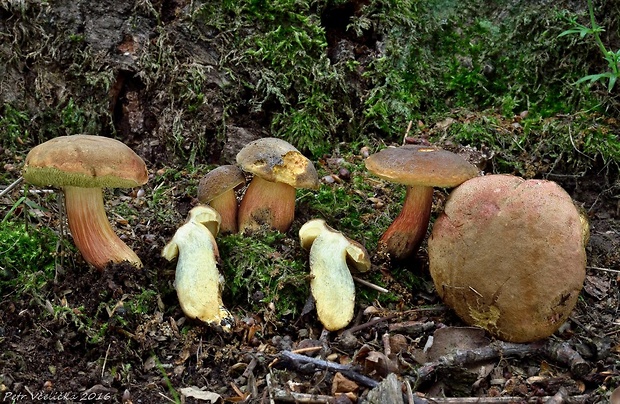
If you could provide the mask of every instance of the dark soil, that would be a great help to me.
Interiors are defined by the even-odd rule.
[[[56,277],[39,290],[23,292],[17,288],[0,296],[0,402],[93,402],[126,403],[207,402],[206,392],[214,393],[226,402],[354,402],[365,399],[374,385],[393,373],[413,391],[418,403],[424,397],[481,397],[480,402],[504,402],[501,397],[512,397],[512,402],[609,402],[611,391],[620,385],[620,334],[618,278],[620,271],[620,204],[617,173],[602,163],[586,173],[560,172],[536,175],[559,182],[586,212],[591,224],[586,283],[574,312],[556,334],[540,344],[519,346],[512,355],[503,344],[464,325],[440,300],[432,288],[425,248],[405,264],[393,266],[374,256],[372,274],[380,274],[384,283],[399,299],[385,308],[377,302],[360,303],[354,321],[344,331],[325,333],[314,312],[299,307],[296,315],[277,316],[271,302],[263,302],[259,310],[251,309],[247,301],[232,301],[225,290],[223,299],[238,321],[230,335],[185,318],[179,306],[173,286],[175,263],[160,258],[161,251],[197,200],[187,189],[188,183],[196,184],[202,173],[183,173],[177,178],[166,173],[182,169],[177,157],[167,153],[161,139],[149,136],[155,115],[144,116],[138,131],[130,119],[133,104],[127,93],[139,93],[144,89],[127,85],[120,91],[111,90],[110,98],[121,97],[126,104],[113,106],[117,135],[146,160],[151,177],[141,197],[130,191],[106,192],[108,211],[125,202],[139,213],[134,217],[109,216],[116,230],[144,261],[143,271],[123,264],[113,265],[100,272],[88,266],[72,247],[60,249]],[[208,163],[227,163],[243,143],[267,133],[267,128],[252,126],[255,115],[237,115],[228,130],[229,139],[208,145]],[[450,344],[472,353],[466,360],[449,363],[445,356],[422,378],[417,369],[430,358],[421,352],[431,336],[438,337],[445,330],[458,341]],[[34,194],[34,201],[48,210],[35,224],[62,233],[58,198]],[[309,357],[355,367],[348,373],[288,360],[281,353],[300,349]],[[304,206],[298,206],[297,219],[281,244],[299,248],[296,231],[310,217]],[[4,168],[13,180],[18,178],[24,155],[2,150]],[[145,203],[161,185],[171,190],[157,207]],[[19,187],[1,199],[4,213],[22,196]],[[404,271],[418,271],[422,280],[414,287],[402,283]],[[434,217],[438,214],[445,192],[437,190]],[[362,155],[347,156],[349,163],[362,166]],[[351,180],[330,185],[352,190]],[[551,396],[561,399],[562,393],[574,399],[562,401],[548,401]],[[554,349],[548,341],[562,343],[566,351]],[[583,360],[577,365],[566,356],[576,355]],[[475,356],[488,348],[496,355]],[[172,18],[174,10],[167,10],[161,18]],[[329,32],[333,44],[341,32]],[[117,10],[111,20],[130,10]],[[187,138],[186,145],[198,144],[198,140]],[[350,393],[349,398],[337,397],[335,393]],[[25,212],[14,213],[21,219],[28,216]],[[377,216],[365,218],[371,226]],[[102,39],[118,43],[111,35]],[[204,123],[213,131],[216,123]],[[314,162],[320,168],[325,168],[323,161]],[[401,198],[387,193],[382,198]]]
[[[185,319],[178,305],[173,287],[174,265],[159,257],[161,249],[181,221],[157,227],[151,219],[156,213],[131,195],[107,195],[109,205],[117,199],[130,200],[141,214],[132,225],[131,243],[143,260],[145,269],[140,271],[126,265],[112,265],[101,273],[87,266],[76,253],[68,251],[56,279],[35,293],[25,293],[22,300],[11,295],[3,296],[0,311],[0,365],[0,387],[7,402],[62,402],[93,401],[151,403],[180,399],[190,403],[201,401],[179,393],[184,388],[194,386],[215,393],[229,401],[269,402],[270,395],[285,391],[331,396],[336,377],[334,372],[306,365],[307,373],[292,369],[276,360],[283,351],[314,347],[308,354],[340,363],[356,362],[358,372],[378,381],[392,371],[408,382],[419,394],[457,396],[513,396],[524,402],[533,397],[554,396],[562,387],[582,402],[607,402],[609,393],[618,383],[618,271],[620,267],[619,208],[604,175],[557,176],[557,180],[586,211],[591,221],[591,236],[588,248],[588,276],[579,302],[570,319],[550,340],[565,342],[587,362],[587,372],[572,374],[570,363],[526,347],[526,354],[484,360],[477,365],[486,369],[482,374],[463,371],[462,367],[443,366],[432,372],[432,376],[416,382],[421,350],[436,330],[463,326],[459,319],[443,306],[432,290],[430,276],[422,271],[423,285],[416,291],[398,284],[398,272],[391,275],[388,267],[374,268],[385,272],[384,278],[391,290],[401,296],[401,303],[389,308],[373,305],[361,307],[349,329],[342,332],[323,333],[314,312],[277,320],[267,304],[261,312],[249,312],[243,302],[225,301],[237,316],[237,325],[230,335]],[[181,192],[171,199],[181,219],[196,201]],[[426,267],[426,256],[423,248],[410,267],[418,269]],[[145,307],[139,310],[132,302],[146,290],[155,291],[143,299]],[[391,344],[393,362],[385,361],[385,335],[389,335]],[[357,388],[347,388],[359,397],[365,397],[370,386],[358,384]],[[117,226],[120,234],[129,237],[128,226]],[[154,190],[148,184],[144,189],[147,195]],[[286,235],[295,244],[295,233]],[[296,221],[305,220],[302,211]]]

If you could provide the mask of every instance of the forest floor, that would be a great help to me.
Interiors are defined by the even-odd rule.
[[[586,282],[576,307],[567,322],[550,339],[538,343],[511,345],[494,340],[479,329],[469,328],[442,304],[432,287],[425,246],[407,266],[374,265],[370,273],[393,294],[392,303],[382,305],[379,299],[360,299],[355,320],[341,332],[324,332],[315,312],[298,307],[287,315],[276,314],[277,301],[266,301],[260,290],[254,290],[255,302],[235,301],[229,290],[224,289],[224,302],[236,316],[237,324],[229,335],[184,318],[172,286],[175,264],[160,258],[161,249],[197,200],[188,192],[204,172],[178,173],[161,160],[149,168],[151,179],[141,192],[105,193],[106,203],[114,228],[143,259],[143,271],[124,265],[112,265],[102,272],[89,267],[75,250],[60,242],[53,275],[35,288],[21,285],[0,297],[0,397],[7,402],[122,402],[126,403],[211,402],[353,402],[368,395],[389,374],[397,375],[397,391],[415,402],[569,402],[609,402],[611,392],[620,382],[620,335],[618,277],[620,266],[620,206],[604,171],[584,174],[556,173],[548,178],[561,184],[588,215],[591,225]],[[347,166],[352,177],[322,183],[323,190],[356,193],[356,184],[372,180],[363,168],[363,153],[358,150],[323,158],[315,163],[321,175],[330,175]],[[30,189],[29,203],[20,205],[14,217],[37,217],[38,227],[48,227],[61,234],[63,228],[56,190]],[[301,197],[292,229],[279,239],[274,261],[300,247],[296,232],[311,213]],[[372,225],[383,213],[381,206],[401,197],[401,190],[376,179],[377,198],[365,202],[376,212],[364,215],[365,224]],[[17,187],[0,200],[6,210],[23,196],[24,187]],[[18,179],[22,159],[6,151],[8,167]],[[406,271],[417,271],[417,285],[402,284]],[[171,204],[179,214],[163,221],[159,215]],[[437,190],[433,216],[437,215],[446,192]],[[131,205],[133,216],[124,217],[119,207]],[[157,203],[148,203],[162,188],[167,190]],[[391,393],[381,390],[382,401]],[[461,397],[478,397],[467,401]]]

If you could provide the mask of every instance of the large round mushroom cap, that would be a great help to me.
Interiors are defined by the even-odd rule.
[[[365,161],[366,168],[374,174],[385,180],[406,185],[413,185],[450,188],[458,185],[465,181],[478,175],[478,169],[459,155],[433,146],[411,145],[404,145],[399,147],[389,147],[369,156]]]
[[[88,188],[131,188],[147,183],[148,173],[145,163],[133,150],[123,143],[117,140],[101,136],[83,135],[73,135],[57,137],[34,147],[27,155],[23,172],[23,176],[27,182],[41,186],[50,185],[61,186],[70,186]]]
[[[508,175],[489,175],[468,180],[452,192],[445,205],[445,211],[436,219],[428,245],[430,272],[439,295],[466,323],[484,328],[500,339],[515,342],[527,342],[545,338],[554,333],[568,317],[575,305],[585,278],[586,255],[585,250],[584,223],[570,196],[556,183],[543,180],[528,180]]]
[[[228,191],[233,190],[237,187],[245,183],[245,177],[240,168],[234,165],[222,165],[208,172],[200,181],[198,187],[198,198],[200,202],[207,203]]]
[[[236,159],[240,167],[244,170],[271,182],[277,182],[284,183],[297,188],[317,189],[319,186],[318,175],[312,162],[304,156],[293,146],[284,140],[276,138],[262,138],[249,143],[237,154]]]

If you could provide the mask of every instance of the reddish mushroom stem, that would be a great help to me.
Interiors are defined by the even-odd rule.
[[[380,239],[378,245],[379,251],[389,253],[392,259],[400,260],[405,258],[416,252],[423,240],[426,234],[430,218],[433,198],[433,187],[425,186],[408,186],[403,206],[401,211],[384,233]]]
[[[272,182],[266,180],[257,175],[255,175],[249,185],[240,203],[238,216],[239,230],[241,233],[257,230],[264,225],[281,232],[286,232],[290,227],[294,219],[295,205],[296,189],[288,184]]]
[[[103,203],[102,188],[85,188],[65,186],[64,189],[67,219],[75,244],[86,261],[98,269],[102,271],[109,262],[118,263],[126,261],[137,267],[142,267],[142,263],[138,257],[116,234],[109,223]]]
[[[233,189],[227,191],[210,201],[209,205],[219,213],[220,213],[221,219],[220,232],[226,234],[233,233],[237,233],[238,226],[237,225],[237,218],[238,204],[235,192]]]

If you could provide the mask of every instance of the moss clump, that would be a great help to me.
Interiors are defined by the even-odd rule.
[[[309,294],[307,265],[304,257],[300,252],[299,246],[291,246],[286,244],[287,240],[283,234],[278,232],[255,233],[252,237],[237,235],[232,235],[218,238],[218,246],[222,263],[222,269],[225,280],[225,287],[223,293],[223,300],[234,312],[234,305],[249,306],[256,312],[263,312],[269,303],[274,303],[278,317],[285,315],[296,315],[303,306]]]
[[[31,290],[38,290],[53,277],[55,265],[55,251],[59,238],[47,227],[35,227],[26,223],[15,221],[3,221],[0,227],[0,250],[2,257],[2,263],[0,267],[0,295],[4,295],[10,290],[18,290],[23,292]]]

